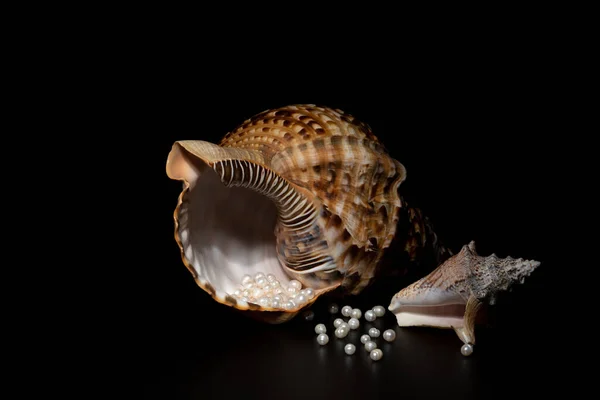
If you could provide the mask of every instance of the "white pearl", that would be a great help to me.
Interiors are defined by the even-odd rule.
[[[306,289],[305,290],[305,295],[309,300],[314,298],[315,294],[314,295],[314,290],[312,288],[308,288]]]
[[[321,323],[320,323],[315,326],[315,332],[318,334],[326,333],[327,330],[325,325]]]
[[[369,341],[371,341],[371,337],[369,335],[365,334],[363,334],[360,338],[361,343],[364,344]]]
[[[294,301],[290,300],[289,300],[285,303],[284,307],[285,309],[290,310],[294,309],[296,305],[295,305]]]
[[[383,331],[383,337],[385,341],[391,342],[396,338],[396,334],[394,330],[390,329]]]
[[[266,275],[266,279],[270,282],[272,283],[278,280],[276,279],[275,275],[269,273],[269,274]]]
[[[302,294],[298,294],[295,299],[295,300],[297,303],[298,304],[305,304],[307,301],[306,297]]]
[[[349,330],[345,328],[341,327],[338,327],[335,331],[335,336],[338,338],[343,338],[347,336]]]
[[[253,290],[251,289],[255,288],[255,284],[253,280],[252,282],[248,283],[249,284],[244,285],[244,289],[245,288],[249,290]]]
[[[348,324],[349,323],[347,323],[342,320],[342,323],[340,323],[339,327],[343,328],[347,330],[351,329],[350,328]]]
[[[249,300],[250,302],[249,297],[244,296],[240,299],[245,302],[249,302]]]
[[[238,289],[234,291],[234,296],[238,297],[242,297],[242,290]]]
[[[378,305],[378,306],[373,307],[373,309],[372,309],[376,316],[377,317],[382,317],[385,313],[385,308],[382,306]]]
[[[296,290],[300,290],[302,287],[302,283],[296,280],[291,280],[288,284],[288,286],[295,289]]]
[[[461,347],[461,351],[462,355],[466,356],[470,356],[473,352],[473,346],[470,344],[465,344]]]
[[[366,351],[370,352],[375,349],[377,348],[377,345],[374,341],[370,340],[364,344],[364,346]]]
[[[278,287],[272,291],[277,295],[277,294],[281,294],[285,293],[285,291],[282,287]]]
[[[324,345],[328,343],[329,342],[329,338],[327,334],[322,333],[317,336],[317,341],[320,345]]]
[[[272,299],[273,301],[282,302],[282,296],[280,295],[276,295],[272,297]]]
[[[268,285],[268,280],[267,282],[266,278],[260,277],[262,278],[256,279],[256,283],[259,287],[263,288]]]
[[[341,311],[342,315],[346,317],[348,317],[350,316],[352,312],[352,308],[349,306],[344,306]]]
[[[250,290],[246,289],[244,291],[243,289],[242,296],[244,297],[248,297],[246,298],[250,297]]]
[[[298,293],[297,292],[296,288],[292,287],[293,286],[289,286],[288,285],[287,290],[288,295],[294,294]]]
[[[351,355],[355,353],[356,349],[355,345],[350,343],[345,345],[344,350],[346,354]]]
[[[255,274],[254,279],[256,281],[258,281],[260,279],[264,279],[265,277],[264,273],[260,272],[259,272]]]
[[[375,314],[372,310],[369,310],[365,312],[365,320],[369,321],[370,322],[374,321],[376,319],[376,315]]]
[[[381,349],[373,349],[370,353],[370,358],[375,361],[377,361],[381,359],[383,355],[383,353]]]
[[[356,318],[351,318],[348,322],[348,326],[353,330],[358,329],[358,328],[360,324],[359,320]]]
[[[258,304],[264,307],[270,307],[271,305],[271,299],[266,297],[262,297],[258,300]]]
[[[271,303],[272,308],[278,309],[281,308],[281,305],[280,301],[276,300],[273,299]]]
[[[256,287],[252,289],[251,293],[254,298],[258,298],[262,297],[263,294],[263,290],[257,287]]]
[[[268,286],[272,289],[270,290],[274,290],[280,287],[280,282],[278,281],[272,281],[274,282],[270,282]]]
[[[362,315],[362,313],[360,309],[356,308],[354,309],[353,309],[351,313],[351,317],[358,319],[360,319]]]
[[[338,319],[335,319],[333,324],[335,328],[338,328],[344,321],[340,318],[336,318]]]
[[[339,310],[339,308],[337,304],[335,303],[331,303],[328,308],[329,313],[334,314],[336,314]]]
[[[371,338],[376,338],[380,336],[380,331],[378,329],[373,327],[374,328],[370,328],[368,332],[369,336],[373,337]]]
[[[245,288],[248,284],[253,283],[253,278],[249,275],[244,275],[242,279],[242,284]]]

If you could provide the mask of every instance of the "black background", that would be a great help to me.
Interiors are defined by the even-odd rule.
[[[561,131],[564,117],[555,108],[557,92],[537,63],[478,64],[446,62],[377,63],[387,69],[331,68],[244,70],[250,66],[233,58],[230,63],[185,65],[185,60],[153,63],[118,68],[118,89],[103,109],[107,117],[98,124],[110,133],[115,156],[119,156],[118,179],[107,184],[116,192],[120,219],[114,223],[118,257],[105,271],[110,285],[109,324],[100,324],[114,365],[109,376],[131,385],[133,398],[187,399],[208,398],[359,398],[388,396],[470,398],[504,398],[516,392],[534,396],[553,390],[549,382],[560,383],[561,355],[548,349],[560,343],[547,326],[556,311],[553,296],[558,266],[554,254],[565,238],[554,234],[554,223],[564,217],[565,197],[559,184],[561,177],[557,162],[566,150],[557,153],[555,134]],[[344,109],[366,123],[407,170],[407,180],[399,188],[412,205],[420,207],[431,219],[441,239],[455,251],[474,239],[480,254],[529,258],[543,262],[535,273],[489,309],[490,321],[476,329],[477,344],[472,357],[462,357],[460,339],[450,330],[397,327],[390,313],[374,324],[382,329],[395,328],[398,336],[393,344],[382,344],[384,359],[372,363],[353,332],[345,341],[333,338],[330,316],[325,310],[331,300],[321,299],[314,305],[315,319],[308,323],[300,317],[284,325],[265,325],[215,302],[197,286],[181,260],[173,235],[173,213],[182,184],[167,178],[164,164],[175,140],[197,139],[215,142],[243,121],[262,110],[294,103],[311,103]],[[348,304],[365,310],[377,304],[387,306],[392,295],[408,282],[379,282],[360,296],[336,302],[341,306]],[[323,348],[315,343],[314,324],[327,323],[331,342]],[[355,356],[344,355],[341,344],[350,341],[358,344]]]

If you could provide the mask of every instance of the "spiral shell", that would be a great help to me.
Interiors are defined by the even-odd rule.
[[[399,326],[426,326],[442,328],[453,328],[465,344],[475,344],[474,326],[477,314],[483,304],[495,304],[498,293],[508,290],[515,283],[521,283],[540,265],[539,261],[509,258],[500,258],[493,254],[486,257],[478,256],[473,241],[463,247],[460,252],[447,260],[428,275],[401,290],[394,295],[388,308],[396,315]]]
[[[218,301],[240,309],[268,310],[268,308],[233,298],[234,282],[246,272],[255,272],[263,266],[281,279],[297,279],[306,287],[313,288],[318,295],[341,286],[349,293],[358,293],[372,280],[384,250],[388,247],[394,238],[402,202],[397,189],[407,176],[404,166],[391,157],[367,125],[340,110],[310,105],[293,105],[262,112],[247,120],[224,137],[218,145],[202,141],[179,141],[174,144],[167,161],[167,173],[170,178],[183,181],[184,188],[175,211],[175,235],[184,262],[200,286]],[[243,227],[249,232],[242,234],[231,226]],[[238,246],[233,248],[230,242],[235,236]]]

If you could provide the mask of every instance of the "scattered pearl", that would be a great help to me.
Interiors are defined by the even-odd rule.
[[[358,329],[358,328],[360,324],[359,320],[356,318],[351,318],[348,322],[348,326],[353,330]]]
[[[342,323],[338,326],[343,328],[347,330],[349,330],[350,329],[349,324],[345,322],[342,319]]]
[[[380,336],[380,331],[378,329],[373,327],[374,328],[370,328],[368,332],[369,336],[373,337],[371,338],[376,338]]]
[[[281,302],[273,299],[271,303],[272,308],[278,309],[281,308]]]
[[[366,351],[370,352],[375,349],[377,348],[377,345],[374,341],[370,340],[364,344],[364,346]]]
[[[302,288],[302,283],[296,280],[292,280],[288,283],[288,287],[291,288],[292,288],[298,291]]]
[[[385,341],[391,342],[396,338],[396,334],[394,330],[390,329],[387,330],[383,332],[383,337]]]
[[[244,275],[242,279],[242,284],[245,288],[246,287],[250,284],[253,283],[253,278],[249,275]]]
[[[339,310],[339,308],[337,304],[335,303],[331,303],[328,309],[329,313],[334,314],[336,314]]]
[[[360,337],[360,340],[362,344],[366,344],[366,342],[371,341],[371,337],[369,335],[365,334]]]
[[[356,349],[355,345],[350,343],[348,344],[346,344],[344,348],[345,353],[349,355],[353,355],[355,353]]]
[[[265,277],[264,273],[260,272],[259,272],[255,274],[254,279],[256,281],[258,281],[260,279],[264,279]]]
[[[249,298],[250,296],[250,291],[249,289],[245,289],[244,291],[243,289],[242,296],[245,297]]]
[[[346,337],[348,334],[349,330],[346,328],[342,327],[338,327],[335,331],[335,336],[340,339]]]
[[[276,281],[279,283],[276,278],[275,275],[269,273],[269,274],[266,275],[266,279],[270,282],[272,283]]]
[[[234,296],[238,297],[242,297],[242,290],[238,289],[234,291]]]
[[[470,356],[473,352],[473,346],[470,344],[465,344],[461,347],[461,351],[462,355],[466,356]]]
[[[362,315],[362,313],[360,309],[356,308],[354,309],[353,309],[351,313],[351,317],[358,319],[360,319]]]
[[[284,294],[285,292],[285,291],[282,287],[278,287],[273,291],[276,295],[279,294]]]
[[[370,357],[373,361],[377,361],[381,359],[383,355],[383,353],[381,349],[373,349],[370,353]]]
[[[378,306],[373,307],[372,311],[374,312],[376,317],[382,317],[385,313],[385,308],[382,306],[378,305]]]
[[[341,311],[342,315],[346,317],[350,317],[353,309],[349,306],[344,306]]]
[[[315,315],[313,311],[312,310],[308,310],[303,313],[303,315],[305,320],[307,321],[311,321],[313,320]]]
[[[376,317],[375,313],[371,310],[369,310],[365,312],[365,320],[369,321],[370,322],[375,321]]]
[[[309,300],[314,298],[315,294],[314,295],[314,290],[311,288],[307,288],[303,291],[305,292],[304,294]]]
[[[321,334],[326,333],[327,330],[325,325],[321,323],[320,323],[315,326],[315,331],[317,334]]]
[[[341,318],[337,318],[335,319],[333,324],[335,328],[337,328],[344,322]]]
[[[323,333],[322,333],[317,336],[317,341],[320,345],[324,345],[328,343],[329,339],[328,335]]]

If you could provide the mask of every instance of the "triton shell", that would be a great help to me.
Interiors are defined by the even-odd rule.
[[[372,280],[383,253],[394,238],[402,202],[397,189],[407,176],[404,166],[391,157],[367,125],[340,110],[310,105],[293,105],[263,112],[247,120],[216,144],[198,140],[175,141],[167,161],[167,174],[172,179],[183,181],[183,188],[175,212],[175,237],[181,251],[183,261],[199,285],[217,301],[241,310],[284,312],[272,318],[276,323],[284,321],[326,292],[339,288],[348,293],[357,294]],[[294,279],[315,291],[314,299],[287,310],[256,304],[233,295],[245,275],[260,273],[275,275],[284,284]]]
[[[457,254],[451,257],[429,274],[394,295],[388,308],[395,314],[399,326],[427,326],[441,328],[453,328],[461,340],[467,344],[475,344],[474,330],[477,313],[483,303],[494,304],[498,293],[507,290],[516,282],[522,283],[541,263],[537,261],[510,258],[499,258],[494,254],[487,257],[479,256],[476,252],[474,242],[470,242]]]

